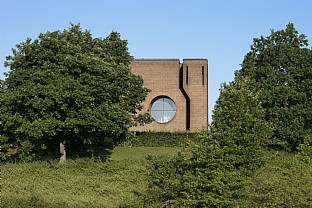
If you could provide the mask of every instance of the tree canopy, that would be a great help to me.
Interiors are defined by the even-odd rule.
[[[128,132],[128,128],[133,125],[138,118],[136,112],[142,108],[141,103],[145,98],[149,90],[143,87],[143,80],[138,76],[132,74],[129,65],[132,58],[128,51],[126,40],[121,40],[119,33],[113,32],[106,38],[93,38],[89,30],[83,31],[79,25],[71,24],[70,28],[60,31],[41,33],[35,41],[27,38],[25,42],[16,45],[12,56],[8,56],[4,66],[11,68],[6,78],[1,84],[0,109],[0,130],[2,150],[1,155],[2,159],[11,155],[13,151],[18,151],[21,157],[32,158],[36,151],[49,148],[50,142],[59,141],[68,144],[82,144],[105,145],[111,147],[125,139]]]
[[[281,148],[289,150],[294,150],[299,144],[303,142],[304,138],[312,133],[312,54],[312,50],[308,48],[308,41],[305,35],[299,34],[292,23],[288,23],[285,30],[271,31],[270,36],[266,37],[262,36],[254,39],[251,49],[244,58],[241,69],[235,73],[237,78],[249,77],[252,81],[250,84],[250,88],[261,91],[259,99],[265,111],[265,119],[273,131],[272,137],[266,141],[267,145]]]
[[[221,146],[225,147],[226,151],[236,159],[232,161],[232,164],[236,164],[236,166],[245,166],[249,168],[252,168],[260,163],[260,153],[259,149],[264,141],[270,137],[272,133],[270,128],[266,123],[264,119],[265,112],[259,101],[260,91],[254,91],[249,88],[251,82],[249,78],[243,79],[236,79],[232,82],[222,84],[220,90],[220,95],[216,102],[213,112],[213,121],[211,125],[211,133],[213,137],[220,142]]]
[[[234,81],[222,84],[220,90],[220,94],[213,111],[213,121],[207,134],[199,134],[197,142],[184,150],[175,157],[169,160],[155,160],[151,167],[150,178],[149,200],[153,203],[172,204],[177,207],[247,207],[250,200],[254,195],[246,193],[249,177],[266,161],[262,154],[264,149],[262,145],[266,145],[290,150],[299,149],[298,160],[293,162],[293,167],[297,166],[296,172],[303,173],[302,166],[309,165],[311,152],[311,122],[312,110],[311,106],[312,74],[312,57],[311,49],[306,48],[307,42],[305,35],[299,35],[291,23],[286,26],[286,30],[272,31],[270,37],[255,38],[251,50],[245,57],[241,69],[236,72]],[[267,194],[268,190],[266,186],[263,199],[257,195],[256,204],[262,205],[268,198]],[[308,199],[299,196],[301,204],[309,204]],[[280,204],[280,199],[273,188],[274,196]],[[306,191],[299,190],[298,193],[305,195]],[[253,190],[258,190],[256,186]],[[309,171],[308,167],[305,171]]]
[[[241,204],[246,200],[245,186],[247,182],[247,177],[258,167],[262,164],[261,158],[260,143],[263,139],[268,138],[271,134],[270,130],[263,119],[264,114],[264,110],[258,100],[259,93],[254,92],[249,89],[250,80],[246,78],[237,80],[221,86],[220,95],[214,108],[213,121],[210,132],[198,134],[196,141],[175,157],[169,160],[155,160],[152,164],[150,174],[150,179],[149,200],[153,203],[161,202],[171,203],[177,207],[236,207]]]

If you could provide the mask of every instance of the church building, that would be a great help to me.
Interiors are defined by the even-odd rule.
[[[183,59],[182,64],[179,59],[136,59],[132,61],[130,66],[133,73],[142,77],[144,82],[144,86],[151,90],[143,104],[144,108],[141,112],[149,112],[154,120],[152,123],[141,126],[132,127],[132,131],[187,131],[185,130],[195,131],[204,130],[208,128],[208,59]]]

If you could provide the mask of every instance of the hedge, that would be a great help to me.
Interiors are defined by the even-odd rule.
[[[187,131],[183,132],[134,132],[133,137],[129,139],[121,145],[124,146],[132,146],[139,147],[137,146],[150,147],[184,147],[191,141],[192,141],[196,142],[197,138],[196,135],[199,133],[195,132],[190,132]]]

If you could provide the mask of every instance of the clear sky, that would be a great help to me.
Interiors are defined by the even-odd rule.
[[[306,35],[312,45],[312,0],[155,0],[151,1],[145,0],[0,0],[0,79],[5,79],[3,72],[10,70],[3,66],[5,57],[12,54],[11,50],[16,44],[24,41],[28,37],[34,39],[42,32],[68,29],[69,22],[80,23],[82,28],[91,30],[93,37],[107,37],[112,30],[119,32],[122,38],[128,40],[130,53],[136,58],[181,58],[205,58],[209,59],[209,101],[210,121],[212,109],[219,94],[218,90],[221,83],[232,81],[234,76],[234,71],[238,69],[254,38],[261,35],[268,36],[271,29],[284,29],[286,24],[290,22],[294,23],[297,30]]]

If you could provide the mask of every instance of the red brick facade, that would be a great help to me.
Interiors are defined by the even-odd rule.
[[[133,73],[139,75],[143,78],[145,87],[151,90],[143,104],[144,107],[143,112],[148,112],[152,113],[155,108],[152,108],[153,102],[159,98],[165,98],[173,101],[176,107],[175,109],[175,114],[170,121],[161,122],[153,121],[152,123],[141,126],[133,127],[132,131],[181,131],[190,130],[195,131],[207,129],[208,125],[208,59],[184,59],[182,64],[178,59],[135,59],[130,65]],[[170,115],[174,113],[169,112]]]

